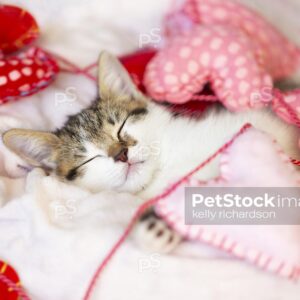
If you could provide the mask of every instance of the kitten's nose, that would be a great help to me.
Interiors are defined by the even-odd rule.
[[[114,160],[116,161],[127,162],[128,160],[128,148],[123,148],[118,152],[120,153],[118,153],[114,156]]]

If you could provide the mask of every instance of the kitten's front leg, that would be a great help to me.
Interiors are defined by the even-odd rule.
[[[144,213],[139,220],[136,225],[134,232],[134,238],[137,244],[142,248],[148,251],[160,253],[169,253],[173,251],[178,245],[182,241],[182,237],[176,232],[166,224],[166,222],[157,215],[155,213],[153,209],[151,209]]]

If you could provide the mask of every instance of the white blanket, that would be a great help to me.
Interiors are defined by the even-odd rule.
[[[93,195],[74,187],[63,184],[37,170],[33,171],[26,178],[10,179],[4,175],[23,175],[17,167],[18,159],[1,146],[1,172],[4,177],[0,178],[0,203],[4,204],[0,211],[0,258],[5,260],[17,269],[23,283],[32,299],[51,300],[76,300],[82,298],[94,271],[122,232],[139,203],[133,196],[108,193]],[[222,299],[226,300],[251,299],[299,299],[300,285],[259,271],[243,262],[234,260],[204,246],[186,243],[173,255],[166,256],[144,253],[129,239],[113,259],[101,277],[93,294],[93,299],[110,300],[128,299],[132,300],[189,299]],[[172,0],[54,0],[6,1],[17,4],[29,9],[36,17],[42,29],[42,34],[39,45],[66,57],[81,66],[95,62],[100,50],[105,48],[116,54],[123,54],[138,48],[140,34],[151,34],[152,28],[160,28],[162,17],[170,7]],[[96,95],[96,88],[93,82],[80,75],[61,74],[50,87],[34,96],[0,107],[0,130],[16,126],[51,130],[61,126],[69,115],[78,111],[89,104]],[[248,0],[249,4],[260,8],[276,25],[281,26],[284,31],[300,43],[300,5],[298,0],[271,0],[257,1]]]

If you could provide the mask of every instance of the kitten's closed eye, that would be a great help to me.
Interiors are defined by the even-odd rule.
[[[104,157],[101,155],[97,155],[85,161],[79,165],[71,169],[66,176],[66,179],[70,181],[71,181],[75,179],[77,175],[77,171],[83,166],[94,160],[95,158]]]
[[[118,131],[117,135],[119,140],[122,141],[121,134],[122,131],[126,123],[130,118],[134,118],[134,121],[138,120],[139,118],[140,117],[144,115],[148,112],[146,108],[142,107],[138,107],[130,112],[122,124]]]
[[[146,108],[142,107],[144,108],[137,108],[132,111],[131,111],[129,115],[132,116],[144,115],[148,113],[146,112],[148,112]]]
[[[122,141],[121,133],[125,125],[127,120],[128,120],[128,116],[122,124],[117,133],[117,138],[118,136],[119,141]]]

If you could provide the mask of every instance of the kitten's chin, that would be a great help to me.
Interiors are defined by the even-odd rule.
[[[130,166],[126,172],[124,183],[116,188],[115,190],[119,192],[127,192],[133,194],[137,194],[146,189],[152,181],[154,177],[154,175],[156,171],[155,165],[150,163],[151,162],[141,162],[141,163]]]

